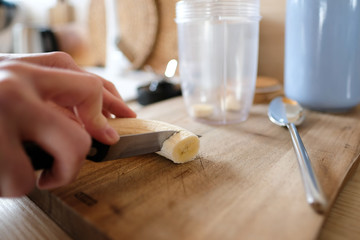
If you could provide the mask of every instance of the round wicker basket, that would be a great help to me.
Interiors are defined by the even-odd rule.
[[[164,73],[168,61],[172,59],[177,59],[177,33],[175,20],[175,5],[178,0],[118,0],[118,18],[121,37],[118,45],[120,49],[132,64],[132,69],[140,69],[146,66],[151,68],[157,73]],[[104,0],[91,0],[89,15],[90,32],[93,39],[94,49],[97,55],[99,65],[105,65],[106,31]]]

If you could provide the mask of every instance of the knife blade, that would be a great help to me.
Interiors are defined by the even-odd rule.
[[[96,162],[100,162],[113,160],[146,154],[156,152],[161,150],[164,141],[177,132],[175,131],[159,131],[157,132],[153,132],[138,134],[120,136],[120,138],[118,142],[112,145],[106,145],[92,138],[92,145],[86,159]],[[31,161],[34,170],[47,169],[51,168],[54,160],[52,156],[35,143],[27,141],[23,143],[24,149]]]

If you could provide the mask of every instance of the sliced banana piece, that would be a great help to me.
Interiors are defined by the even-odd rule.
[[[148,132],[168,130],[174,130],[178,132],[176,133],[166,140],[163,144],[162,148],[158,154],[167,158],[171,160],[175,163],[184,163],[190,161],[194,159],[198,153],[200,148],[200,141],[198,136],[191,132],[178,126],[174,125],[164,122],[160,121],[143,119],[135,118],[120,118],[118,119],[110,119],[109,121],[110,125],[116,129],[120,135],[143,133]]]
[[[238,101],[234,95],[228,95],[225,100],[225,109],[228,111],[233,111],[235,112],[241,110],[241,105],[239,101]]]
[[[209,104],[201,103],[203,104],[195,104],[191,106],[191,111],[193,116],[199,118],[206,118],[212,116],[214,112],[214,106]]]

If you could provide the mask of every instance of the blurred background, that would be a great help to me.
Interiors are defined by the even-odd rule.
[[[178,0],[30,0],[0,0],[0,52],[4,53],[17,52],[37,52],[59,50],[69,53],[79,65],[98,74],[111,78],[117,83],[121,77],[123,89],[125,85],[126,91],[122,90],[121,94],[128,98],[134,97],[136,87],[164,74],[168,62],[172,59],[177,59],[177,34],[175,20],[175,5]],[[261,12],[259,58],[258,75],[267,76],[283,82],[284,38],[285,0],[267,0],[261,2]]]

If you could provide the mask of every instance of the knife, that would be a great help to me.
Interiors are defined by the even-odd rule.
[[[120,140],[116,143],[112,145],[106,145],[92,138],[92,145],[86,159],[96,162],[100,162],[136,156],[156,152],[161,150],[164,141],[177,132],[175,131],[160,131],[158,132],[154,132],[130,135],[126,135],[120,136]],[[47,169],[51,168],[54,158],[35,143],[30,141],[28,141],[23,143],[24,149],[31,161],[34,170]]]

